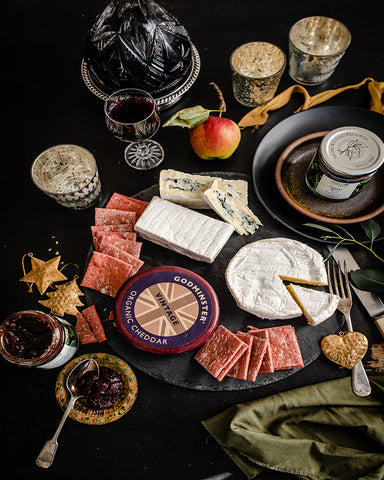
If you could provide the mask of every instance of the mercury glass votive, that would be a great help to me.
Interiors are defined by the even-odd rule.
[[[31,176],[34,183],[37,187],[60,204],[68,208],[78,210],[87,208],[93,205],[97,200],[101,192],[101,185],[95,158],[89,151],[84,148],[77,145],[67,144],[62,144],[51,147],[41,153],[34,161],[31,168]]]
[[[347,27],[339,21],[331,18],[319,16],[314,16],[301,19],[292,26],[289,33],[289,73],[292,79],[303,85],[316,85],[325,82],[333,73],[349,45],[351,40],[351,35]]]
[[[275,94],[286,65],[286,57],[283,51],[278,47],[270,43],[258,41],[244,44],[233,51],[230,58],[233,92],[236,100],[243,105],[250,107],[254,107],[263,105],[272,99]]]

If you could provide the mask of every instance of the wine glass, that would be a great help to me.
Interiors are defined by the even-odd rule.
[[[141,170],[145,170],[154,168],[160,164],[164,157],[164,151],[160,144],[150,139],[157,131],[160,126],[160,120],[155,101],[149,93],[143,90],[132,88],[127,88],[115,92],[110,95],[105,102],[104,109],[107,128],[115,137],[122,141],[129,143],[124,152],[125,161],[133,168]]]

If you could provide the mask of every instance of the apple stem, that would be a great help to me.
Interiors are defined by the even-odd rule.
[[[212,85],[216,91],[218,95],[220,101],[219,112],[219,117],[221,117],[223,112],[226,112],[226,106],[223,95],[216,83],[212,82],[209,84]]]

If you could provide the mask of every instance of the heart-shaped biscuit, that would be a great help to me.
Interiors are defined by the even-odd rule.
[[[329,335],[323,338],[321,342],[321,349],[328,359],[346,368],[351,369],[365,356],[368,348],[368,339],[361,332],[348,332],[346,333],[342,332],[338,335]]]

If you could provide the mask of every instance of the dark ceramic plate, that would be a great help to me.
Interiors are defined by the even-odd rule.
[[[384,141],[384,116],[369,110],[353,107],[318,107],[295,114],[282,121],[269,130],[260,143],[255,153],[253,163],[253,177],[255,192],[260,202],[273,218],[291,230],[303,236],[315,240],[320,241],[318,230],[305,226],[309,221],[307,216],[299,212],[285,201],[278,189],[275,180],[275,166],[284,149],[297,139],[311,133],[330,130],[343,126],[352,125],[365,128],[375,133]],[[369,242],[359,224],[352,224],[348,226],[348,231],[361,241]],[[374,218],[379,224],[383,223],[383,213]],[[384,232],[382,232],[376,241],[384,239]]]
[[[320,144],[321,140],[329,132],[317,132],[300,138],[289,145],[280,156],[276,164],[275,177],[277,186],[284,199],[299,212],[306,216],[326,223],[349,224],[361,222],[375,217],[384,211],[384,191],[382,187],[384,180],[384,170],[380,170],[371,180],[358,195],[344,201],[332,201],[321,198],[313,193],[306,184],[305,175],[309,165]]]

